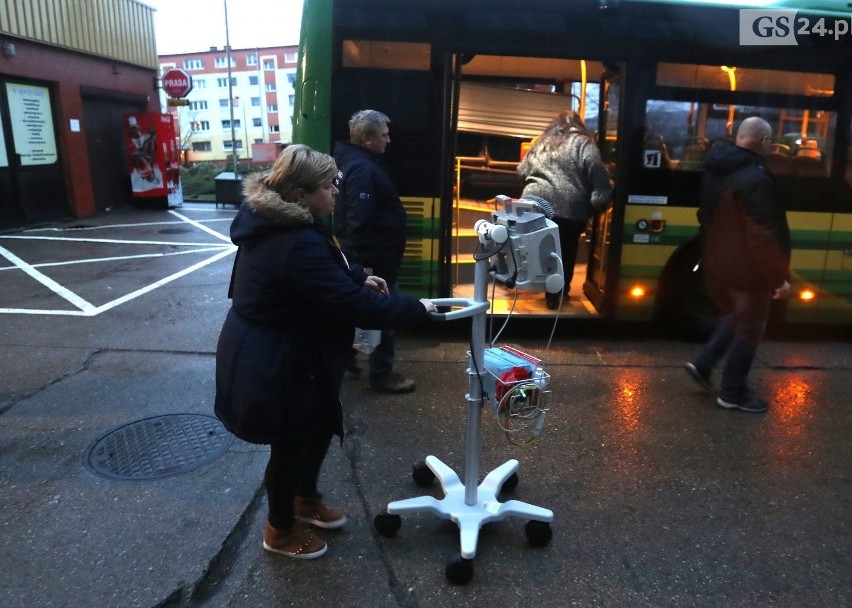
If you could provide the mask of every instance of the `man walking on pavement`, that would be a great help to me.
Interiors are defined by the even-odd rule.
[[[406,213],[393,182],[381,159],[390,140],[389,133],[389,118],[381,112],[367,109],[354,113],[349,122],[349,142],[338,142],[334,149],[334,158],[342,175],[334,215],[335,232],[344,253],[350,260],[362,265],[368,273],[384,278],[391,293],[398,293],[398,274],[406,243]],[[369,356],[369,385],[372,390],[388,393],[406,393],[415,390],[415,383],[393,370],[395,358],[395,330],[382,330],[380,343]],[[353,358],[348,369],[355,374],[360,372],[353,350]]]
[[[737,132],[735,143],[725,140],[716,141],[705,157],[698,219],[702,230],[703,248],[701,264],[710,296],[725,315],[717,329],[692,362],[686,363],[686,371],[695,382],[705,390],[712,390],[711,372],[718,362],[726,356],[716,404],[722,408],[764,413],[768,408],[767,402],[753,394],[747,385],[747,377],[767,323],[771,301],[789,296],[790,233],[785,212],[777,198],[774,181],[763,165],[762,158],[770,149],[772,131],[768,122],[758,117],[745,118]]]

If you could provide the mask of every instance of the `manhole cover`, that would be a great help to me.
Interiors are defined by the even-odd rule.
[[[148,418],[127,424],[111,431],[94,443],[87,456],[87,464],[94,472],[110,478],[128,480],[143,480],[154,479],[188,472],[213,461],[228,449],[233,441],[233,437],[216,418],[204,415],[176,414]]]
[[[187,228],[166,228],[158,231],[159,234],[183,234],[191,232],[191,230]]]

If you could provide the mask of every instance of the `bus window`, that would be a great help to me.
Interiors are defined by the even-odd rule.
[[[833,75],[825,74],[723,66],[659,63],[657,70],[657,85],[698,89],[768,93],[814,97],[829,97],[834,93],[835,79]]]
[[[395,69],[424,71],[430,68],[431,45],[427,43],[396,42],[365,40],[343,40],[342,67],[354,68]]]
[[[831,152],[833,148],[836,117],[834,112],[782,108],[657,100],[651,99],[646,103],[645,138],[643,165],[646,169],[701,170],[703,156],[712,141],[718,138],[730,138],[742,120],[750,116],[759,116],[767,120],[773,128],[772,151],[765,157],[766,165],[774,174],[805,177],[828,177],[831,164]]]

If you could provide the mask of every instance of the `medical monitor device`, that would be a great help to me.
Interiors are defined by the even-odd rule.
[[[498,208],[492,214],[492,221],[480,220],[475,224],[475,229],[486,254],[494,258],[493,276],[507,286],[527,290],[558,293],[563,290],[564,278],[558,229],[555,223],[545,216],[553,212],[548,204],[540,199],[532,200],[520,199],[514,200],[510,197],[500,195],[495,198],[502,209]]]

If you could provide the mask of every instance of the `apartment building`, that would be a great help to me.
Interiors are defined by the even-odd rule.
[[[234,49],[228,54],[225,48],[212,47],[208,51],[159,56],[160,74],[171,68],[182,68],[192,76],[193,88],[186,98],[188,105],[169,106],[166,95],[161,92],[162,111],[172,113],[178,121],[181,147],[185,162],[227,162],[235,150],[238,161],[271,162],[277,156],[281,145],[291,142],[297,55],[298,46],[290,46],[242,49]],[[230,83],[228,66],[230,57]]]

